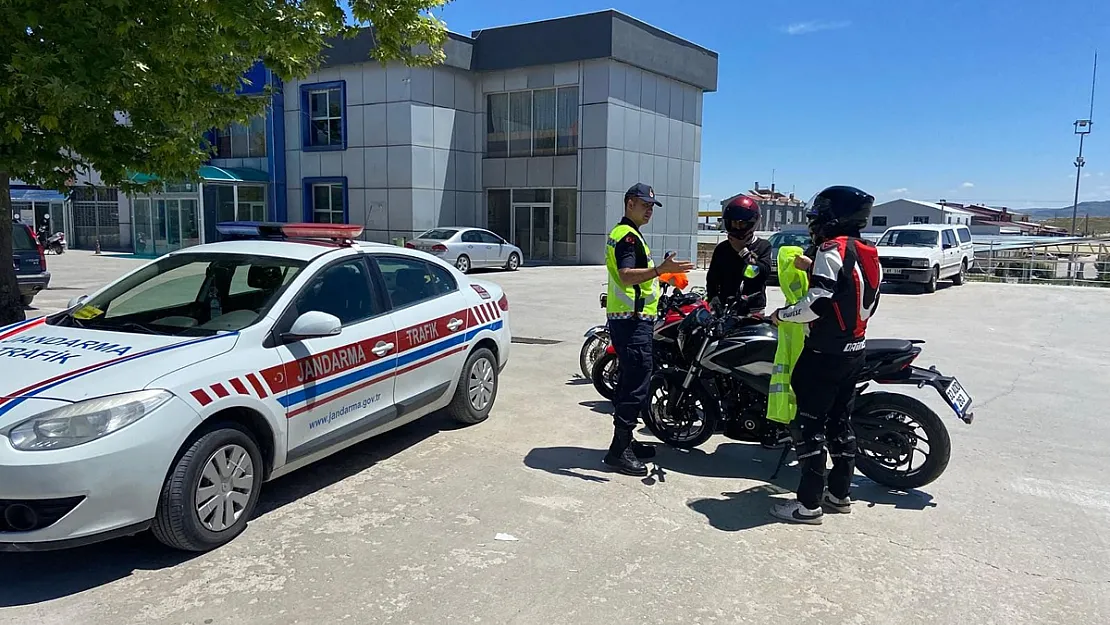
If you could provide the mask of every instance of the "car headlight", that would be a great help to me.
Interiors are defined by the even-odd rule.
[[[916,268],[929,268],[929,260],[925,259],[916,259],[912,261],[912,266]]]
[[[171,399],[172,394],[164,390],[145,390],[86,400],[46,411],[19,423],[8,431],[8,436],[14,448],[23,451],[54,450],[72,447],[93,441],[119,430],[139,420]]]

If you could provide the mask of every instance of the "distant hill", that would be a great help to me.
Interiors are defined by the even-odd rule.
[[[1093,215],[1087,220],[1084,214],[1080,212],[1076,222],[1077,230],[1093,235],[1099,235],[1110,234],[1110,217],[1097,217]],[[1070,210],[1068,210],[1068,216],[1054,219],[1046,219],[1041,223],[1061,227],[1070,230],[1071,224]]]
[[[1061,208],[1048,208],[1014,209],[1014,212],[1028,215],[1032,218],[1038,220],[1057,218],[1066,218],[1070,221],[1072,207],[1069,205]],[[1091,218],[1100,217],[1110,217],[1110,200],[1098,201],[1079,202],[1077,209],[1078,220],[1082,220],[1085,215],[1090,215]]]

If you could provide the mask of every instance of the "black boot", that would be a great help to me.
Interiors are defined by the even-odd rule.
[[[631,443],[631,448],[636,458],[641,459],[648,459],[656,457],[656,450],[654,445],[641,442],[633,439]]]
[[[632,432],[627,430],[616,430],[608,452],[603,459],[604,464],[621,473],[633,476],[644,476],[648,475],[647,467],[637,458],[632,448]]]

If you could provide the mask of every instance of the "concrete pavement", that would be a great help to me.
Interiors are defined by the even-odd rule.
[[[945,475],[920,491],[898,494],[858,477],[853,515],[829,518],[818,528],[773,523],[766,508],[796,484],[797,469],[785,470],[774,485],[767,482],[778,453],[717,437],[693,453],[661,449],[652,476],[644,480],[606,473],[599,463],[610,434],[609,405],[575,374],[582,331],[604,318],[596,302],[605,277],[602,267],[544,268],[480,275],[507,288],[514,336],[561,340],[555,345],[515,345],[490,420],[461,430],[442,417],[430,417],[266,485],[259,515],[239,539],[217,552],[195,557],[166,551],[146,536],[60,553],[0,556],[0,623],[40,624],[223,623],[883,623],[1110,623],[1110,490],[1103,467],[1110,432],[1103,391],[1110,374],[1110,291],[1099,289],[981,284],[942,288],[937,294],[886,293],[871,335],[926,339],[921,363],[959,377],[977,403],[975,425],[960,424],[931,390],[911,391],[942,415],[951,433],[954,454]],[[57,290],[42,294],[35,304],[47,311],[136,261],[71,252],[50,261]]]

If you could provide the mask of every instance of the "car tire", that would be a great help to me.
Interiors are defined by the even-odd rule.
[[[462,372],[454,395],[448,407],[448,413],[458,422],[468,425],[477,424],[487,419],[496,399],[498,387],[499,374],[497,359],[491,350],[483,347],[472,352],[468,358]]]
[[[934,267],[932,274],[929,281],[924,284],[924,289],[925,293],[934,293],[936,292],[939,279],[939,274],[940,270],[939,267]]]
[[[471,260],[464,254],[462,254],[457,257],[455,265],[458,270],[464,274],[468,274],[472,266]]]
[[[214,426],[190,443],[177,459],[164,483],[152,525],[152,532],[160,542],[169,547],[185,551],[206,552],[226,544],[238,536],[246,527],[257,505],[261,488],[263,468],[261,453],[254,437],[240,425],[233,423],[221,423]],[[250,463],[241,477],[250,476],[250,487],[242,507],[237,510],[230,496],[234,491],[242,494],[242,486],[236,486],[234,470],[229,473],[224,483],[205,488],[215,488],[213,500],[222,496],[224,505],[231,505],[233,518],[231,523],[222,529],[214,529],[203,521],[198,511],[197,498],[203,484],[213,482],[208,477],[210,463],[222,478],[223,472],[218,468],[219,464],[235,463],[235,469],[243,469],[242,458],[234,459],[244,452]],[[220,513],[221,507],[217,502],[211,520]]]
[[[510,271],[515,271],[519,269],[520,263],[520,256],[514,252],[510,254],[510,255],[505,268]]]
[[[954,285],[959,286],[965,284],[965,278],[968,267],[968,263],[966,259],[962,260],[960,269],[958,273],[952,277],[952,281]]]
[[[35,295],[21,295],[21,302],[24,308],[29,308],[34,300]]]

